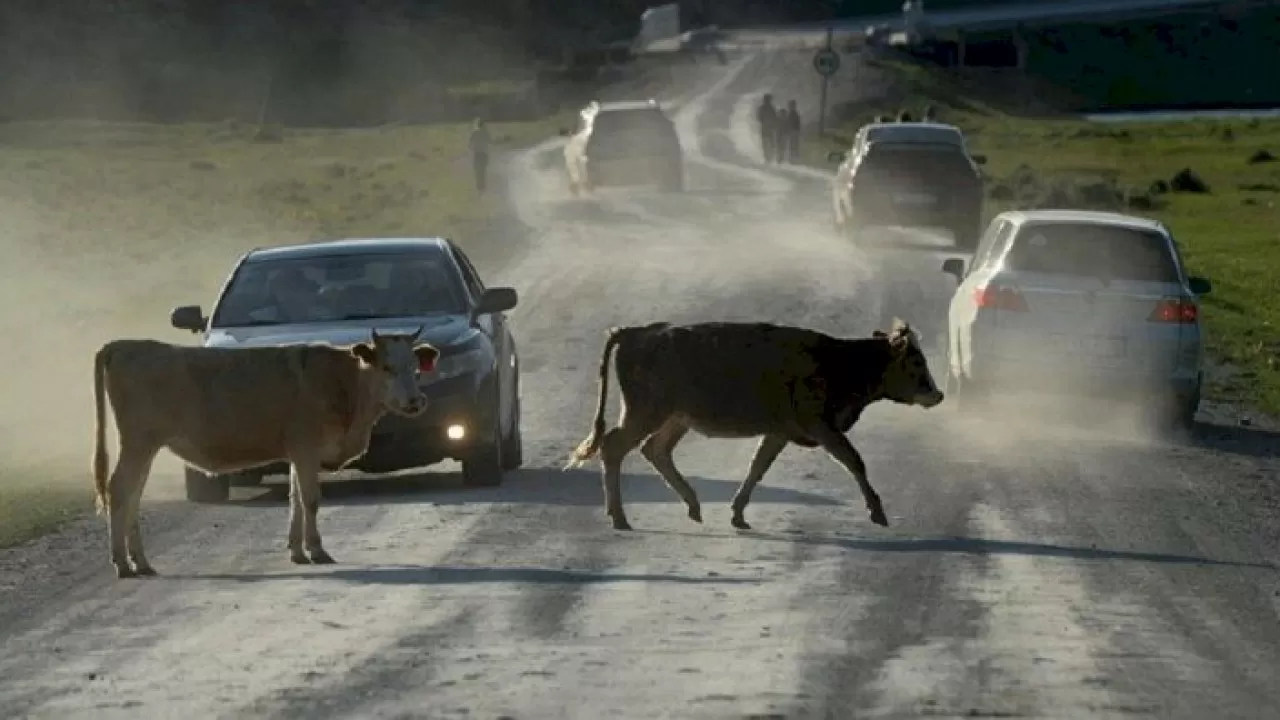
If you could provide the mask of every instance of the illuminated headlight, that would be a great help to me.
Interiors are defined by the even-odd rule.
[[[464,438],[466,434],[466,431],[464,426],[457,424],[449,425],[446,429],[446,435],[448,439],[456,441]]]
[[[474,372],[482,368],[485,361],[485,353],[480,350],[469,350],[464,352],[447,356],[443,355],[438,358],[434,369],[430,372],[424,374],[422,378],[424,382],[434,382]]]

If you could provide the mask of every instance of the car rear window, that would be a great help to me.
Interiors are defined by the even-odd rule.
[[[624,110],[606,111],[598,113],[593,122],[593,132],[601,134],[630,133],[666,134],[672,131],[671,124],[668,118],[658,109],[644,109],[642,110]]]
[[[909,177],[921,180],[943,180],[953,178],[971,178],[974,172],[968,158],[960,148],[952,145],[912,144],[890,144],[878,143],[870,146],[858,170],[859,174],[868,177],[889,179],[903,177]]]
[[[1028,225],[1020,230],[1004,260],[1004,268],[1015,271],[1084,276],[1145,282],[1179,282],[1177,270],[1166,236],[1156,231],[1091,223],[1055,223]]]

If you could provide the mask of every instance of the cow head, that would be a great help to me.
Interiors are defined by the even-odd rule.
[[[931,408],[942,402],[944,395],[936,386],[925,357],[920,347],[918,336],[909,325],[895,317],[891,332],[887,334],[878,330],[873,332],[873,336],[887,340],[890,350],[890,360],[882,380],[882,389],[885,397],[895,402]]]
[[[351,352],[361,363],[382,373],[385,379],[383,402],[388,411],[411,417],[421,414],[427,407],[427,401],[418,384],[418,373],[433,367],[440,351],[429,344],[414,345],[424,328],[420,327],[415,333],[379,335],[376,330],[371,330],[371,343],[360,343],[351,348]]]

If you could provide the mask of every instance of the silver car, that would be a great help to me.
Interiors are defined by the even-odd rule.
[[[1203,342],[1198,297],[1211,291],[1208,279],[1187,275],[1176,243],[1169,229],[1156,220],[1115,213],[1073,210],[1032,210],[1003,212],[990,222],[967,269],[959,257],[945,260],[942,269],[960,281],[948,308],[947,394],[961,405],[991,393],[1017,390],[1054,394],[1088,392],[1103,396],[1155,402],[1165,418],[1183,427],[1191,426],[1200,401],[1203,378]]]

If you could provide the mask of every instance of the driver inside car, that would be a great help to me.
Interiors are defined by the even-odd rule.
[[[321,306],[318,287],[297,268],[283,268],[275,273],[269,280],[267,290],[269,304],[250,312],[250,316],[254,321],[265,322],[291,323],[328,320],[332,319]]]
[[[454,293],[449,277],[434,264],[417,263],[410,265],[396,265],[391,271],[389,279],[388,315],[412,316],[443,312],[457,312],[460,306]]]

